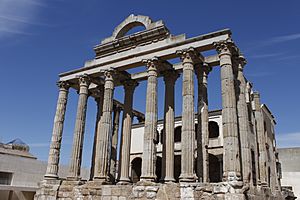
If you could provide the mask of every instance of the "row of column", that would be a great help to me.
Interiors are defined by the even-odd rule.
[[[207,88],[207,78],[210,68],[204,64],[197,66],[201,61],[196,49],[191,48],[176,52],[181,58],[183,68],[182,105],[182,140],[181,145],[182,149],[180,182],[192,182],[198,179],[202,182],[208,182],[208,111]],[[219,54],[221,70],[223,134],[224,138],[224,180],[241,180],[241,173],[239,131],[246,131],[247,127],[238,127],[247,120],[245,96],[242,90],[236,97],[235,79],[232,62],[232,51],[233,45],[229,40],[214,44]],[[114,82],[114,72],[106,70],[104,88],[99,88],[98,110],[95,140],[95,146],[93,151],[92,172],[93,180],[103,182],[108,180],[109,148],[109,136],[112,131],[112,117]],[[157,76],[162,63],[157,57],[146,61],[148,71],[144,139],[142,170],[141,180],[152,181],[156,179],[155,173],[156,147],[154,143],[157,126]],[[165,72],[164,77],[166,87],[165,94],[165,118],[164,123],[165,127],[164,142],[163,170],[162,170],[164,181],[174,181],[174,85],[178,76],[177,72],[170,70]],[[90,79],[86,74],[79,78],[79,97],[74,134],[72,153],[68,180],[80,180],[81,161],[87,102]],[[132,80],[124,82],[125,95],[121,145],[119,185],[130,183],[129,174],[132,114],[133,92],[138,83]],[[57,178],[61,139],[69,85],[61,81],[59,95],[52,137],[47,170],[45,178]],[[195,128],[194,123],[194,74],[196,68],[198,83],[198,116],[199,124],[197,132],[198,136],[197,143],[197,159],[198,166],[197,170],[198,178],[194,172]],[[245,89],[242,70],[238,70],[237,79],[241,82],[239,90]],[[241,148],[248,148],[247,145]],[[247,174],[247,171],[242,173]]]

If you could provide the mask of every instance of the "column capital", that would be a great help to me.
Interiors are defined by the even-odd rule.
[[[116,72],[114,69],[107,69],[109,70],[105,70],[104,73],[105,81],[113,81],[114,80],[117,73]]]
[[[94,97],[96,102],[99,101],[100,98],[103,98],[104,86],[105,85],[99,85],[92,91],[93,97]]]
[[[78,78],[80,88],[81,86],[88,87],[90,85],[91,81],[90,77],[86,74],[82,74],[84,75],[80,75]]]
[[[179,78],[180,74],[175,70],[167,70],[162,72],[164,81],[166,85],[167,84],[174,85],[177,79]]]
[[[237,59],[238,65],[238,70],[243,71],[244,67],[247,63],[247,61],[243,55],[239,55]]]
[[[150,75],[148,76],[155,75],[157,76],[157,72],[159,67],[162,63],[162,62],[158,57],[154,57],[150,59],[144,59],[141,61],[145,64],[146,64],[148,74]],[[155,72],[153,73],[150,72]]]
[[[176,53],[176,54],[180,56],[180,58],[183,63],[183,64],[188,63],[193,64],[200,63],[201,61],[200,56],[199,58],[199,53],[192,47],[189,48],[181,50],[177,50]]]
[[[121,105],[117,104],[113,104],[113,111],[116,112],[121,112],[123,109]]]
[[[122,81],[122,83],[124,87],[125,92],[129,92],[129,91],[133,92],[135,88],[140,84],[135,80],[129,79],[131,80],[128,80]]]
[[[68,90],[70,88],[70,84],[66,81],[59,81],[55,84],[59,87],[59,90]]]
[[[231,55],[235,53],[236,52],[238,52],[238,48],[235,45],[232,39],[230,38],[226,39],[228,40],[217,41],[219,42],[214,42],[213,44],[216,49],[216,50],[219,54],[220,57],[223,54],[227,54]]]
[[[212,67],[207,64],[209,63],[203,62],[205,63],[200,63],[195,66],[195,72],[197,76],[201,76],[202,75],[206,76],[212,71]]]

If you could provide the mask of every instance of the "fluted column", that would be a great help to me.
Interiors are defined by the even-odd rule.
[[[110,170],[110,179],[113,183],[115,182],[117,169],[116,170],[117,159],[117,155],[119,150],[117,149],[118,143],[117,145],[118,141],[119,125],[121,108],[119,105],[115,105],[113,108],[114,115],[113,120],[113,128],[111,140],[111,153],[109,166]]]
[[[246,61],[244,57],[240,55],[240,56],[236,58],[237,70],[237,85],[236,85],[238,93],[237,98],[237,103],[238,119],[240,138],[241,151],[242,171],[242,178],[244,183],[249,184],[251,180],[250,181],[251,175],[251,153],[249,141],[250,140],[249,135],[251,131],[250,129],[249,122],[249,118],[246,100],[246,81],[243,72],[244,65],[246,64]]]
[[[60,156],[61,141],[62,139],[63,127],[65,116],[67,101],[68,95],[69,85],[66,81],[61,81],[57,83],[57,84],[59,88],[59,93],[54,121],[50,148],[49,152],[48,163],[46,173],[44,176],[45,179],[57,179],[58,177],[59,162]]]
[[[130,183],[129,175],[130,157],[131,134],[132,117],[132,112],[133,96],[135,88],[138,84],[136,81],[130,80],[124,83],[125,96],[124,103],[123,123],[122,126],[122,135],[120,157],[120,164],[121,166],[119,183],[117,184],[126,184]]]
[[[144,134],[143,156],[142,157],[142,171],[141,180],[150,181],[154,181],[156,178],[155,172],[156,158],[156,147],[154,141],[156,136],[157,126],[157,80],[159,60],[156,58],[145,61],[148,68],[147,72],[148,74],[147,84],[146,105],[145,123]]]
[[[198,67],[196,71],[198,82],[198,114],[197,118],[198,118],[197,136],[197,174],[199,182],[209,182],[209,156],[207,146],[208,148],[209,140],[209,135],[208,124],[209,120],[208,111],[208,104],[207,83],[207,79],[208,75],[211,70],[211,66],[210,68],[206,63],[201,64],[203,65],[198,65]]]
[[[88,89],[90,83],[90,79],[87,75],[83,75],[79,77],[79,98],[76,117],[74,133],[73,141],[72,154],[70,163],[69,174],[67,178],[69,180],[79,180],[80,178],[80,174],[82,158],[82,153],[84,134],[85,127],[86,113],[87,108],[88,92],[89,94]]]
[[[268,186],[267,182],[267,178],[266,159],[266,144],[264,132],[264,122],[263,115],[261,110],[260,95],[258,92],[254,92],[253,95],[254,107],[254,111],[256,123],[257,136],[258,144],[259,153],[258,151],[259,162],[259,179],[258,183],[262,186],[266,187]]]
[[[172,70],[169,70],[165,72],[164,71],[165,92],[164,125],[163,146],[162,169],[162,178],[164,182],[175,182],[174,175],[174,128],[175,124],[174,119],[175,115],[174,104],[174,89],[175,83],[179,75],[176,71]]]
[[[94,176],[94,180],[97,180],[103,182],[108,181],[108,173],[107,175],[108,169],[108,152],[109,136],[112,130],[112,115],[113,103],[114,81],[114,71],[110,70],[106,71],[105,70],[104,97],[102,112],[102,116],[100,122],[100,124],[98,124],[98,128],[97,132],[99,133],[99,137],[97,137],[96,150],[96,158]]]
[[[197,179],[194,173],[194,160],[195,140],[195,136],[194,101],[194,65],[196,64],[196,60],[198,56],[196,52],[193,48],[190,48],[185,50],[176,52],[180,55],[183,67],[183,79],[182,94],[183,98],[182,105],[182,126],[181,149],[181,173],[179,178],[181,182],[192,182]]]
[[[224,148],[223,161],[224,165],[223,166],[224,172],[223,177],[224,181],[239,181],[241,177],[241,169],[239,148],[238,127],[237,111],[236,100],[235,85],[235,80],[233,70],[231,57],[235,47],[231,40],[222,41],[215,44],[216,50],[218,51],[219,55],[221,70],[222,109],[223,133]]]
[[[90,178],[92,181],[94,174],[95,163],[96,147],[97,138],[99,134],[97,131],[99,129],[97,128],[101,118],[102,114],[103,101],[104,89],[104,85],[99,85],[95,91],[94,92],[95,99],[97,106],[97,112],[96,121],[94,137],[93,146],[92,156],[91,167],[90,174]]]

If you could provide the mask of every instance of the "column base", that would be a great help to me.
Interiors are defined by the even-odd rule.
[[[140,179],[142,181],[151,182],[155,182],[156,176],[141,176]]]
[[[175,179],[172,177],[165,177],[162,181],[165,183],[171,182],[175,182]]]
[[[269,185],[265,182],[262,182],[257,184],[260,185],[262,187],[267,188],[268,186]]]
[[[128,178],[120,178],[120,179],[117,183],[116,185],[130,185],[132,183],[130,179]]]
[[[107,180],[109,179],[106,177],[94,177],[92,181],[94,182],[98,182],[96,183],[103,185],[111,184],[111,182]]]
[[[197,179],[198,178],[194,175],[193,174],[189,175],[183,174],[184,175],[180,175],[179,180],[179,182],[195,182]]]
[[[44,177],[44,179],[48,180],[51,179],[59,179],[58,175],[54,174],[45,174]]]

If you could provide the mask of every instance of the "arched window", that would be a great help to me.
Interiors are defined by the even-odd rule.
[[[181,128],[183,127],[179,126],[175,128],[174,135],[174,142],[181,142]]]
[[[213,121],[209,121],[209,138],[214,138],[219,137],[219,126],[217,122]]]
[[[132,170],[131,177],[133,183],[135,183],[139,181],[140,179],[141,174],[142,160],[140,157],[137,157],[133,159],[131,163],[132,168],[130,169]]]

